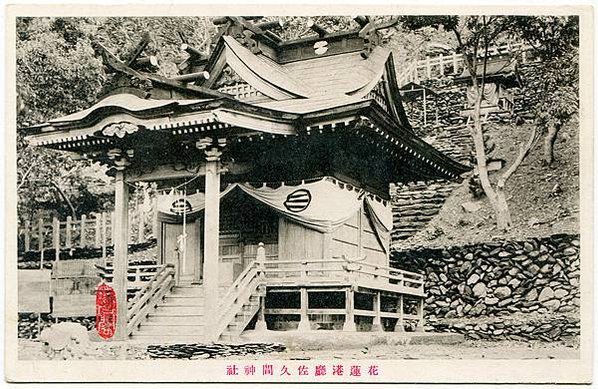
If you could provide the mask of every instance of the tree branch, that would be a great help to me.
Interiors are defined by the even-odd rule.
[[[518,156],[511,166],[501,175],[497,182],[497,188],[503,189],[507,181],[511,176],[515,172],[537,143],[540,137],[536,127],[534,127],[529,139],[525,145],[521,147],[520,151]]]

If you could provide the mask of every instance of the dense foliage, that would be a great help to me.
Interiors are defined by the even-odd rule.
[[[107,79],[101,60],[93,55],[92,42],[101,43],[122,59],[127,58],[146,31],[152,34],[146,53],[157,56],[160,64],[158,74],[171,77],[177,73],[175,62],[181,57],[180,45],[184,40],[208,53],[213,46],[216,29],[209,18],[193,17],[166,17],[34,18],[29,17],[17,19],[17,123],[19,128],[41,123],[88,107],[96,101]],[[504,17],[490,16],[481,23],[479,17],[435,16],[401,17],[398,25],[383,31],[383,43],[395,51],[397,65],[430,54],[458,51],[473,59],[487,44],[513,40],[524,40],[533,46],[535,52],[541,59],[543,97],[534,108],[538,126],[548,139],[547,143],[554,142],[554,135],[577,111],[578,55],[577,51],[578,19],[570,17]],[[76,160],[67,154],[28,146],[19,133],[17,158],[18,212],[21,219],[30,219],[51,214],[63,215],[105,210],[112,208],[112,189],[104,169],[87,161]],[[274,31],[285,39],[295,39],[313,33],[307,25],[308,17],[284,17],[285,27]],[[358,24],[349,16],[315,16],[313,21],[331,32],[359,28]],[[391,17],[376,17],[386,22]]]

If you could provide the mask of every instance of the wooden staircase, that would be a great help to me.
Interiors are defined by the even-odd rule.
[[[179,285],[175,286],[174,268],[170,265],[165,265],[135,297],[129,304],[129,314],[128,333],[132,342],[161,344],[172,343],[198,343],[211,341],[206,333],[204,310],[205,294],[203,285],[194,285],[188,280],[182,279]],[[218,317],[216,332],[218,341],[231,342],[238,340],[239,336],[259,310],[261,297],[265,295],[265,288],[261,287],[261,274],[253,262],[239,277],[232,286],[219,288],[219,306],[217,311]]]

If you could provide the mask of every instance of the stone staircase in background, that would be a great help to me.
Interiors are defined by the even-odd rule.
[[[447,199],[456,187],[460,185],[459,181],[438,180],[432,181],[404,183],[394,185],[391,191],[393,218],[393,229],[391,233],[392,241],[395,242],[407,239],[426,227],[429,222],[437,215]]]

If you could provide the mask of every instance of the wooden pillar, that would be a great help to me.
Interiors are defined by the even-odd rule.
[[[102,212],[101,217],[101,236],[102,256],[103,264],[105,265],[106,264],[106,260],[107,236],[107,217],[105,212]]]
[[[418,300],[417,307],[418,321],[416,326],[415,329],[416,332],[424,332],[424,300],[421,296]]]
[[[39,219],[38,222],[38,251],[42,252],[44,248],[44,230],[43,219]]]
[[[258,312],[257,321],[255,327],[256,330],[263,331],[267,331],[267,324],[265,320],[265,300],[267,291],[265,284],[260,286],[260,307]],[[260,278],[263,280],[265,279],[265,273],[264,275],[266,256],[265,247],[263,242],[259,242],[257,251],[256,256],[256,265],[258,268]]]
[[[398,305],[397,309],[398,319],[394,329],[394,332],[404,332],[404,325],[403,314],[404,316],[403,309],[403,296],[399,295],[398,301]]]
[[[80,247],[86,247],[87,244],[86,239],[85,233],[86,227],[86,215],[82,215],[81,217],[80,224]]]
[[[53,247],[55,251],[55,260],[57,261],[59,260],[60,252],[60,223],[57,217],[53,217],[52,225],[53,227]]]
[[[197,257],[193,259],[198,262],[196,264],[194,267],[194,272],[193,277],[192,284],[201,284],[202,280],[202,260],[203,254],[199,248],[203,247],[202,246],[202,241],[203,237],[201,236],[203,230],[201,226],[201,221],[199,218],[195,220],[195,230],[197,234],[197,242],[198,252]]]
[[[439,60],[440,72],[440,77],[441,79],[444,75],[444,61],[443,54],[440,54],[438,60]]]
[[[346,288],[346,310],[345,321],[343,327],[343,331],[356,331],[356,328],[354,314],[354,291],[352,287]]]
[[[457,74],[458,69],[458,65],[457,54],[455,51],[452,55],[453,70],[453,74]]]
[[[115,336],[115,340],[125,340],[127,336],[126,332],[127,320],[127,296],[128,248],[128,237],[129,233],[128,218],[128,211],[129,193],[128,186],[125,181],[125,176],[124,171],[121,167],[116,173],[115,178],[115,208],[114,217],[112,221],[114,244],[113,277],[113,287],[115,291],[117,302],[117,323]]]
[[[24,240],[25,252],[31,251],[30,250],[30,242],[31,236],[30,232],[31,230],[29,221],[25,221],[24,232]]]
[[[430,57],[428,56],[426,56],[425,64],[426,66],[426,79],[431,79],[431,70]]]
[[[40,261],[40,269],[43,269],[44,255],[44,228],[43,219],[39,219],[38,224],[38,232],[39,240],[38,245],[39,243]]]
[[[298,331],[310,331],[310,326],[308,313],[308,294],[307,289],[303,287],[300,290],[301,296],[300,321],[298,327]]]
[[[374,296],[374,308],[373,306],[375,315],[373,319],[372,327],[371,331],[376,332],[382,332],[384,331],[381,320],[381,295],[379,290]]]
[[[115,239],[116,241],[115,232],[115,227],[114,229],[115,222],[114,224],[115,218],[115,212],[113,211],[110,216],[110,221],[111,237],[110,242],[111,240],[111,245],[114,245]]]
[[[427,101],[426,90],[427,89],[423,88],[423,125],[426,126],[427,124]]]
[[[157,194],[155,194],[153,199],[152,202],[152,208],[153,212],[152,217],[152,234],[154,238],[158,239],[159,237],[159,228],[158,215]]]
[[[94,216],[95,230],[94,243],[94,247],[98,248],[99,247],[101,246],[101,220],[100,215],[96,213]]]
[[[209,340],[215,341],[217,336],[213,330],[217,323],[217,317],[219,282],[219,228],[220,184],[220,160],[221,152],[215,147],[205,150],[206,156],[205,197],[204,248],[203,281],[205,295],[205,303],[206,335]]]
[[[65,246],[67,248],[71,248],[72,244],[72,217],[68,215],[66,222],[65,233],[66,237]]]

